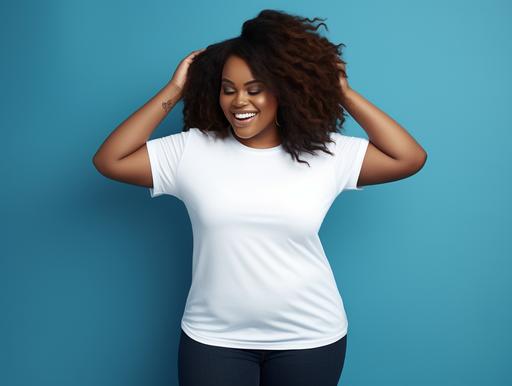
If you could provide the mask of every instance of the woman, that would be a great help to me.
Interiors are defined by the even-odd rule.
[[[191,218],[194,240],[192,282],[181,324],[178,364],[179,385],[280,385],[337,385],[344,364],[348,324],[342,301],[333,274],[318,237],[319,228],[334,199],[344,190],[361,190],[362,186],[398,180],[412,175],[421,169],[426,159],[426,152],[401,126],[349,87],[339,46],[318,35],[312,20],[272,10],[262,10],[257,17],[245,22],[240,36],[193,52],[180,63],[169,83],[114,131],[101,146],[94,158],[94,164],[103,175],[116,180],[148,187],[152,198],[164,194],[173,195],[184,202]],[[184,101],[184,131],[148,141],[149,136],[180,98]],[[344,121],[346,109],[368,133],[369,139],[346,136],[336,130]]]

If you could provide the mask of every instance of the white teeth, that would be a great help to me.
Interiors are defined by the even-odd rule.
[[[235,116],[237,118],[242,119],[252,117],[256,115],[256,113],[248,113],[240,114],[236,113]]]

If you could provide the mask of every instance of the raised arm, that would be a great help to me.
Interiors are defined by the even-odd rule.
[[[170,80],[160,91],[116,128],[106,139],[93,157],[93,163],[98,171],[106,177],[128,183],[152,187],[152,178],[149,158],[146,147],[146,142],[154,130],[179,100],[181,96],[181,88]]]
[[[350,87],[347,80],[345,63],[341,61],[338,65],[340,72],[339,79],[342,92],[342,105],[366,132],[370,142],[364,157],[357,184],[358,187],[389,182],[405,178],[418,172],[426,162],[427,154],[420,144],[400,125],[388,115]]]
[[[93,158],[93,164],[100,173],[109,178],[123,182],[153,188],[153,182],[150,161],[146,147],[146,143],[154,130],[181,98],[189,66],[197,54],[205,49],[194,51],[181,61],[172,78],[159,92],[123,122],[110,134],[97,151]]]

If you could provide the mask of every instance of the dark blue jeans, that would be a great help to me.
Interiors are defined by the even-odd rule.
[[[324,346],[308,349],[273,350],[259,349],[244,349],[223,347],[204,344],[189,337],[185,332],[181,330],[178,358],[179,386],[337,386],[344,364],[347,340],[347,335],[335,342]]]

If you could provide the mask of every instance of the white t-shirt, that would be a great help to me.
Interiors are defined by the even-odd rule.
[[[193,231],[192,281],[181,323],[183,331],[200,343],[224,347],[255,349],[302,349],[318,347],[335,342],[347,333],[348,323],[342,300],[334,276],[318,235],[321,224],[334,199],[344,190],[364,190],[356,185],[368,143],[367,139],[330,133],[337,143],[326,143],[335,156],[317,150],[316,156],[303,152],[298,158],[308,161],[311,166],[296,161],[280,146],[259,150],[245,145],[236,139],[230,129],[230,136],[223,140],[212,133],[203,133],[198,128],[147,141],[154,187],[149,189],[151,197],[169,194],[184,202],[190,217]]]

